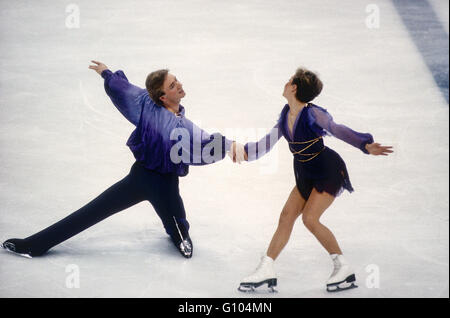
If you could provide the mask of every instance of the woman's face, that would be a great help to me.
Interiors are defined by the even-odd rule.
[[[285,85],[284,87],[283,96],[284,97],[287,99],[289,99],[295,96],[296,86],[295,84],[292,84],[293,79],[293,75]]]

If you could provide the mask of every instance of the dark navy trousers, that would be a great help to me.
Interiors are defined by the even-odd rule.
[[[189,224],[187,220],[182,199],[179,193],[179,177],[175,174],[163,174],[145,168],[140,162],[135,162],[132,166],[128,175],[110,187],[90,202],[84,206],[63,219],[43,230],[25,239],[26,243],[31,249],[33,255],[41,255],[51,248],[110,216],[145,200],[149,201],[162,221],[166,231],[171,237],[174,242],[178,242],[183,238],[188,237]]]

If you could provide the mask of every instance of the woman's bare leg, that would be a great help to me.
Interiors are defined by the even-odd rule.
[[[308,200],[305,204],[303,210],[303,215],[302,219],[304,224],[312,234],[316,237],[323,247],[327,250],[329,254],[342,254],[342,252],[333,233],[325,226],[319,222],[320,217],[325,211],[332,203],[334,201],[335,197],[325,192],[320,193],[315,189],[313,189],[310,196]]]
[[[277,229],[273,236],[271,242],[267,251],[267,255],[274,260],[276,259],[289,240],[292,230],[294,224],[299,215],[300,215],[305,204],[305,200],[301,195],[296,186],[295,186],[291,192],[288,199],[283,208],[282,212],[281,212]]]

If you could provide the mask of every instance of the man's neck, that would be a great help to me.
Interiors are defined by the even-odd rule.
[[[164,106],[166,109],[174,113],[174,114],[178,114],[180,110],[180,104],[178,103],[170,104],[166,104],[165,102]]]

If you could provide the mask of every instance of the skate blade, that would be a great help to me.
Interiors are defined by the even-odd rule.
[[[250,293],[255,291],[255,288],[252,286],[241,285],[238,287],[238,291],[246,293]]]
[[[16,251],[11,250],[8,248],[4,246],[3,247],[4,249],[9,252],[14,254],[15,255],[21,256],[27,258],[32,259],[32,256],[28,254],[24,254],[15,252]]]
[[[355,274],[353,274],[349,276],[344,280],[343,281],[332,284],[328,284],[327,287],[327,291],[331,293],[339,291],[347,290],[348,289],[356,288],[359,287],[355,285],[356,279]]]
[[[355,285],[356,279],[355,274],[350,274],[345,280],[338,282],[330,284],[327,284],[327,290],[328,292],[332,292],[341,291],[358,287],[359,286]]]
[[[355,288],[359,287],[353,282],[342,282],[342,283],[330,285],[327,286],[327,291],[330,292],[337,292]]]
[[[238,291],[245,293],[253,293],[258,291],[261,289],[258,289],[252,286],[239,286],[238,289]],[[278,293],[278,291],[273,287],[268,287],[267,291],[270,293]]]
[[[263,285],[267,284],[267,291],[271,293],[277,293],[278,291],[274,288],[277,284],[277,279],[275,278],[276,279],[271,279],[267,280],[257,283],[241,283],[239,287],[238,288],[239,291],[244,292],[249,292],[247,293],[255,292],[260,287]]]

